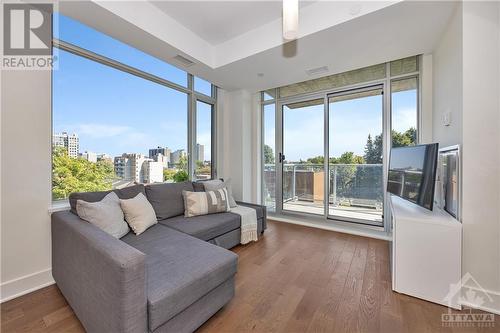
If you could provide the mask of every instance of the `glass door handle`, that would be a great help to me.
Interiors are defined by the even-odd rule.
[[[279,155],[279,163],[283,163],[285,160],[285,155],[280,152]]]

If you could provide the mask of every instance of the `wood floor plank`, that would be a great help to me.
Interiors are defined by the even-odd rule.
[[[487,333],[500,332],[500,317],[495,315],[495,328],[474,328],[444,327],[441,322],[441,314],[447,311],[445,307],[401,294],[392,292],[388,242],[284,223],[269,221],[269,228],[258,242],[231,249],[239,256],[235,298],[197,330],[204,333],[219,332],[225,333],[244,332],[262,333],[271,332],[301,333],[306,332],[357,332],[404,333],[437,332],[444,333],[467,332],[482,332]],[[1,332],[79,333],[85,330],[55,285],[1,304]]]

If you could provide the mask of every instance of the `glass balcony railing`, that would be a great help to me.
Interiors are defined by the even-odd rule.
[[[330,164],[328,180],[329,184],[328,207],[329,215],[333,216],[367,220],[378,223],[382,221],[383,197],[383,169],[382,164]],[[284,164],[283,169],[283,209],[324,215],[325,175],[323,164],[296,164]],[[275,195],[276,173],[274,164],[269,164],[264,167],[264,197],[266,205],[272,210],[275,206],[276,199]]]

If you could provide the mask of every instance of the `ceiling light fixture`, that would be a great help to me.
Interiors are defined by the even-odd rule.
[[[283,0],[283,38],[286,40],[293,40],[297,39],[298,35],[298,10],[299,8],[298,4],[298,0]]]

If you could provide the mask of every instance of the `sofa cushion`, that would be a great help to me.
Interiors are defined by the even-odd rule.
[[[147,197],[154,209],[158,220],[163,220],[172,217],[184,214],[184,203],[182,193],[184,191],[194,191],[192,182],[185,181],[187,182],[173,183],[165,183],[148,185],[145,189]]]
[[[203,240],[207,241],[230,231],[240,228],[241,220],[240,216],[232,213],[220,213],[215,214],[185,218],[184,216],[178,216],[158,222],[164,225]]]
[[[137,196],[131,199],[120,199],[120,205],[126,220],[128,224],[135,234],[139,235],[153,225],[158,223],[154,210],[150,203],[145,196],[141,192]]]
[[[266,214],[265,210],[266,210],[265,206],[254,204],[247,203],[241,202],[237,202],[237,204],[243,206],[253,208],[256,210],[257,218],[258,220],[263,218]]]
[[[121,238],[129,232],[129,227],[124,219],[124,214],[120,206],[120,200],[114,192],[111,192],[104,197],[101,201],[95,202],[87,202],[82,200],[78,200],[76,206],[77,213],[80,218],[96,226],[116,238]]]
[[[237,265],[237,255],[229,251],[164,226],[157,224],[137,236],[131,233],[120,239],[128,244],[146,254],[148,313],[150,332],[154,330],[198,300],[212,290],[230,278],[236,273]]]
[[[227,212],[230,210],[228,193],[227,189],[223,188],[215,191],[199,192],[183,191],[184,203],[185,210],[183,215],[186,217],[190,217]]]
[[[88,202],[97,202],[102,200],[105,196],[112,191],[100,191],[98,192],[79,192],[70,194],[69,199],[70,204],[72,213],[77,214],[76,208],[76,204],[78,200],[82,200]],[[145,190],[144,185],[140,184],[129,186],[124,188],[111,190],[121,199],[128,199],[133,198],[140,193],[145,194]]]
[[[204,180],[200,180],[192,183],[193,184],[193,188],[195,192],[204,192],[205,190],[203,182],[205,182]]]
[[[231,179],[224,180],[216,179],[218,180],[213,180],[207,181],[203,183],[205,191],[214,191],[220,189],[226,188],[228,195],[230,207],[233,208],[237,206],[237,204],[235,200],[234,200],[231,183]]]

